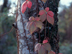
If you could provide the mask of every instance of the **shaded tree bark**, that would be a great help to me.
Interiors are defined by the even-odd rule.
[[[31,9],[28,9],[28,7],[24,14],[21,13],[21,7],[22,3],[26,0],[19,0],[18,3],[18,12],[16,20],[17,20],[17,24],[16,25],[18,29],[17,31],[17,35],[18,49],[18,54],[36,54],[36,52],[34,52],[34,47],[37,42],[38,44],[38,39],[40,43],[42,43],[42,41],[43,41],[45,36],[44,35],[45,32],[43,30],[41,34],[40,32],[40,35],[41,39],[39,40],[39,33],[35,33],[32,35],[28,35],[29,32],[26,28],[26,23],[28,22],[25,22],[29,20],[27,19],[31,16],[32,16],[36,17],[39,12],[39,10],[42,10],[44,6],[45,9],[45,7],[49,7],[52,12],[53,10],[54,14],[54,20],[55,18],[54,26],[53,26],[47,22],[47,23],[46,27],[47,25],[46,31],[47,29],[46,34],[49,39],[49,43],[51,44],[52,50],[54,50],[56,53],[57,54],[59,53],[59,48],[58,41],[59,43],[58,30],[58,24],[57,26],[58,18],[57,17],[58,13],[57,15],[58,7],[59,0],[46,0],[48,1],[44,4],[41,0],[31,0],[33,4]]]

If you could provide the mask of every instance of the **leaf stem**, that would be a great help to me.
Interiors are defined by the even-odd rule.
[[[46,37],[46,29],[47,21],[46,19],[45,28],[45,39]]]

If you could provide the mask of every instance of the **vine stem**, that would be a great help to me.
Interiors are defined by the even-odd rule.
[[[37,13],[38,15],[39,11],[38,4],[39,6],[38,0],[36,0],[37,6]],[[40,42],[40,34],[39,32],[39,37],[38,42]]]
[[[37,8],[36,7],[37,11],[37,15],[38,17],[39,10],[38,6],[39,8],[38,4],[39,6],[38,0],[36,0]]]
[[[46,37],[46,29],[47,21],[46,19],[45,28],[45,39]]]
[[[40,41],[41,36],[40,38],[40,32],[39,35],[39,43]]]
[[[48,24],[48,38],[49,36],[49,22]],[[50,41],[51,37],[50,35],[50,39],[47,41]]]
[[[9,33],[13,30],[13,26],[10,31],[5,33],[1,35],[0,36],[1,37]]]
[[[19,35],[16,28],[16,33],[17,37],[16,35],[17,39],[17,47],[18,49],[17,50],[18,54],[19,54],[19,38],[18,37]],[[17,22],[18,12],[18,4],[19,0],[18,0],[17,5],[17,12],[15,21]],[[17,24],[16,25],[17,27]]]

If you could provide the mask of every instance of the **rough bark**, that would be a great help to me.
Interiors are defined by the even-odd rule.
[[[30,32],[26,29],[26,23],[28,22],[25,22],[29,20],[27,19],[31,16],[32,16],[36,17],[39,11],[39,10],[43,9],[43,7],[46,8],[44,7],[49,7],[51,11],[55,12],[54,13],[54,15],[55,21],[54,26],[50,25],[52,24],[47,23],[47,27],[46,30],[47,28],[46,34],[48,38],[49,36],[49,43],[51,44],[52,48],[56,53],[57,54],[59,53],[59,48],[58,41],[59,43],[58,30],[58,24],[57,26],[58,18],[57,17],[58,13],[57,15],[58,7],[59,0],[49,0],[44,4],[40,1],[42,0],[31,0],[33,4],[31,9],[26,8],[28,9],[26,11],[23,15],[21,12],[21,7],[22,3],[26,0],[19,0],[18,3],[18,12],[17,16],[19,17],[16,18],[17,22],[17,29],[18,27],[17,31],[17,35],[18,49],[18,54],[36,54],[34,51],[34,47],[37,42],[38,44],[39,34],[38,33],[34,33],[32,36],[27,34]],[[41,43],[43,41],[44,37],[44,32],[43,30],[41,34],[40,32],[40,36],[41,38],[39,42]],[[42,7],[39,7],[41,6],[42,4]]]

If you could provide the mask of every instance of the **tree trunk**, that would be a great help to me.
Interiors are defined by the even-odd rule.
[[[38,40],[39,38],[39,34],[37,33],[32,34],[34,35],[28,35],[29,32],[26,28],[26,23],[28,22],[25,22],[29,20],[27,19],[31,16],[32,16],[36,17],[40,10],[44,8],[42,7],[49,7],[52,12],[53,10],[54,14],[54,20],[55,18],[54,26],[50,25],[52,24],[47,23],[48,28],[47,26],[46,30],[47,28],[46,34],[48,38],[49,36],[49,43],[51,44],[52,50],[54,50],[56,53],[57,54],[59,53],[59,45],[58,44],[59,40],[58,33],[58,24],[57,26],[58,18],[57,17],[58,13],[57,15],[58,7],[59,0],[46,0],[48,1],[44,4],[41,0],[31,0],[33,4],[32,3],[32,8],[30,9],[27,8],[27,9],[23,15],[21,12],[21,7],[22,3],[26,0],[19,0],[18,3],[18,8],[17,12],[18,10],[16,21],[17,21],[16,25],[17,27],[17,31],[16,29],[17,33],[17,37],[18,49],[18,54],[36,54],[36,52],[34,52],[34,47],[36,43],[40,42],[41,43],[44,39],[44,31],[41,32],[43,33],[40,33],[41,38],[39,42]]]

